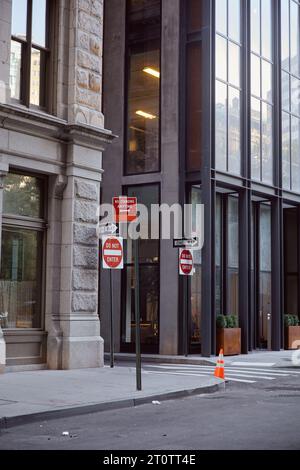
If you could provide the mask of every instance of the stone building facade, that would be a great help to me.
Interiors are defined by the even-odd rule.
[[[102,177],[102,154],[113,138],[112,133],[105,129],[101,103],[102,83],[103,0],[51,0],[39,2],[12,0],[0,0],[0,241],[2,236],[0,290],[0,311],[3,336],[0,340],[0,363],[8,367],[39,367],[46,364],[50,369],[67,369],[103,366],[103,341],[101,337],[98,307],[98,275],[99,269],[98,240],[96,234],[97,215]],[[27,28],[23,31],[20,16],[27,18]],[[38,106],[33,98],[33,87],[37,88]]]

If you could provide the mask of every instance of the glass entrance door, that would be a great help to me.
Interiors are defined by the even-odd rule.
[[[253,263],[252,263],[254,278],[254,287],[253,291],[254,299],[254,310],[256,329],[256,337],[255,344],[258,349],[271,349],[271,330],[272,310],[271,299],[272,293],[271,270],[271,205],[264,203],[254,203],[253,208],[253,216],[252,220],[253,226]]]

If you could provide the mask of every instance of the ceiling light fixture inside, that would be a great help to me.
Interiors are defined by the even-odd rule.
[[[151,67],[145,67],[143,70],[143,72],[148,74],[156,78],[160,78],[160,72],[156,70]]]
[[[141,110],[137,110],[139,111],[136,111],[136,114],[146,119],[150,119],[151,120],[156,119],[156,116],[149,113],[145,112]]]

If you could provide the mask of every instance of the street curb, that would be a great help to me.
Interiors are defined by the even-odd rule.
[[[197,395],[214,393],[225,388],[225,382],[197,388],[163,393],[144,397],[113,401],[114,402],[105,402],[88,405],[82,405],[29,414],[9,417],[0,417],[0,431],[14,427],[41,421],[46,421],[56,419],[83,415],[88,414],[134,407],[150,403],[153,401],[165,401]]]

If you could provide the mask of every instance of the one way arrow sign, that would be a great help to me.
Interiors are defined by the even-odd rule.
[[[107,235],[111,235],[117,232],[118,228],[115,224],[111,223],[110,224],[102,225],[101,224],[98,228],[98,235],[101,236]]]
[[[173,247],[176,248],[192,248],[197,249],[199,245],[199,239],[196,237],[195,237],[188,239],[189,238],[178,239],[174,239],[173,242]]]

